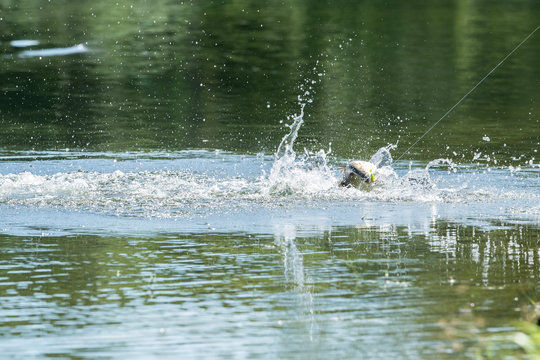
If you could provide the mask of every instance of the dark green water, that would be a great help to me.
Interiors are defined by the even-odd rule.
[[[534,319],[534,302],[540,301],[540,33],[535,33],[411,151],[389,166],[379,168],[371,191],[338,188],[340,166],[352,159],[368,160],[383,146],[398,144],[390,151],[395,160],[540,24],[539,1],[279,1],[22,1],[0,1],[0,338],[1,358],[131,359],[135,358],[312,359],[355,359],[528,358],[514,340],[521,322]],[[282,140],[291,148],[274,156]]]
[[[272,1],[144,2],[56,1],[44,4],[22,1],[2,5],[1,48],[4,59],[1,73],[2,147],[9,149],[77,149],[111,151],[200,148],[214,148],[244,152],[273,152],[284,130],[280,122],[298,110],[297,97],[310,88],[312,102],[307,109],[309,125],[301,135],[301,144],[318,149],[332,143],[337,156],[366,157],[378,148],[400,140],[400,149],[405,149],[536,27],[540,5],[535,1],[483,1],[471,4],[467,1],[447,1],[429,5],[422,1],[403,2],[345,1],[336,4],[302,1]],[[456,152],[470,160],[475,149],[494,152],[503,159],[516,155],[533,156],[531,146],[538,148],[539,41],[534,36],[415,150],[411,157],[429,160]],[[25,39],[40,41],[30,49],[62,48],[84,43],[88,52],[66,56],[24,57],[24,49],[10,47],[10,41]],[[493,140],[488,144],[482,141],[484,134]]]

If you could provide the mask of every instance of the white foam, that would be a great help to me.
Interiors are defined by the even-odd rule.
[[[293,159],[277,158],[270,169],[255,176],[246,176],[241,173],[223,176],[195,169],[123,171],[115,170],[108,172],[86,171],[62,171],[49,174],[38,174],[27,171],[0,175],[0,204],[22,205],[36,207],[59,208],[125,216],[171,218],[200,216],[239,211],[246,211],[259,207],[279,208],[283,206],[306,207],[344,207],[350,209],[365,202],[375,202],[392,204],[406,202],[421,208],[425,203],[440,204],[477,204],[498,213],[503,209],[511,209],[512,213],[533,215],[539,211],[540,195],[539,169],[535,168],[525,169],[510,176],[506,168],[494,168],[490,173],[484,173],[471,166],[452,166],[439,159],[425,167],[414,167],[409,170],[387,166],[377,169],[377,181],[370,191],[339,188],[340,174],[337,164],[333,165],[325,151],[314,153],[307,152]],[[234,166],[239,162],[251,161],[252,168],[260,168],[256,157],[247,160],[236,155],[227,155],[223,166]]]
[[[214,151],[188,151],[175,154],[81,154],[80,159],[73,153],[49,153],[39,155],[38,161],[34,161],[37,154],[9,153],[2,157],[4,175],[0,175],[0,204],[67,209],[134,217],[178,218],[232,213],[239,211],[248,212],[256,208],[264,209],[286,207],[344,208],[347,212],[367,202],[383,208],[385,204],[408,203],[420,210],[428,203],[469,205],[491,203],[488,210],[499,214],[507,209],[520,214],[535,214],[540,202],[540,168],[524,164],[521,168],[491,167],[489,172],[477,164],[457,165],[446,159],[436,159],[426,165],[416,164],[408,169],[401,163],[392,163],[391,152],[393,145],[379,149],[369,161],[377,165],[376,182],[368,189],[347,189],[338,187],[342,175],[338,168],[349,160],[330,158],[331,150],[305,151],[298,155],[293,147],[303,120],[302,113],[294,118],[289,133],[285,135],[274,157],[261,155],[253,156]]]

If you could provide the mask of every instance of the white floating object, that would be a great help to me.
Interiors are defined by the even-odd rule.
[[[39,41],[37,40],[14,40],[10,42],[10,46],[20,48],[34,46],[39,44]]]
[[[43,57],[58,56],[62,56],[74,54],[85,53],[90,50],[83,44],[79,44],[71,47],[61,48],[56,48],[33,50],[28,50],[22,51],[18,56],[22,58],[33,57]]]

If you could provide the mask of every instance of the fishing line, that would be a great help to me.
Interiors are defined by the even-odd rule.
[[[540,28],[540,24],[527,36],[510,52],[492,69],[473,87],[457,102],[437,121],[422,135],[404,152],[395,160],[399,160],[406,154],[423,138],[434,128],[446,117],[480,85],[487,78],[501,65],[524,43]]]

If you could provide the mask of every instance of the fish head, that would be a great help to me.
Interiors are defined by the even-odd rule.
[[[358,188],[363,184],[369,184],[375,182],[376,180],[374,173],[375,167],[374,165],[368,162],[362,161],[353,161],[346,166],[341,168],[344,176],[342,182],[340,183],[340,187],[348,187],[353,186]]]

